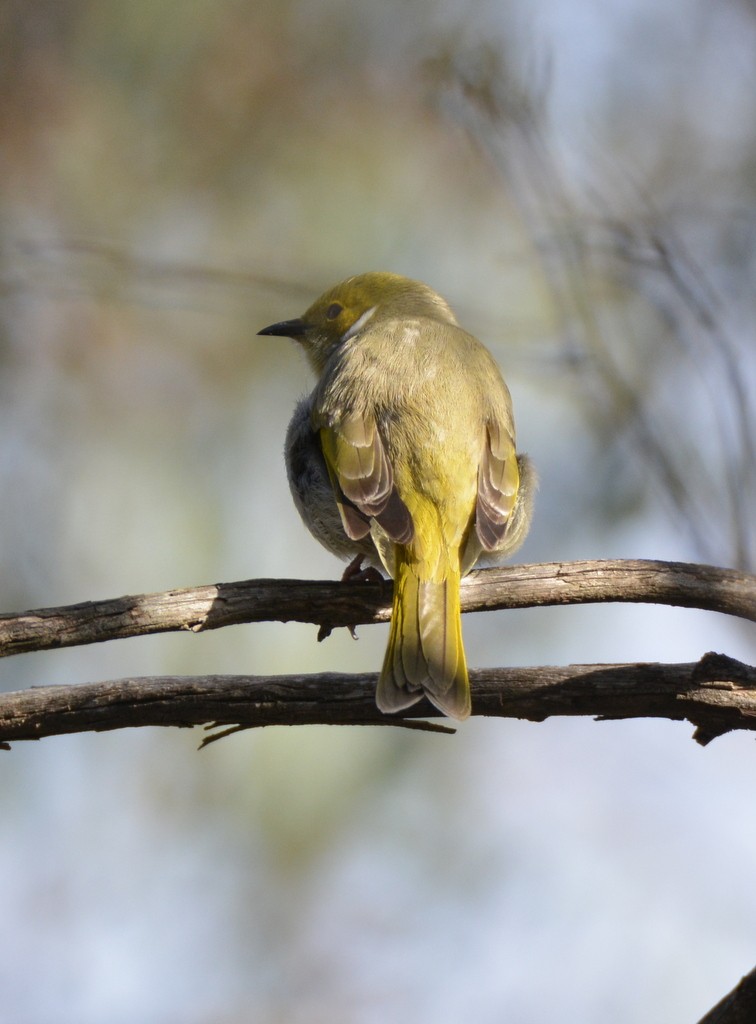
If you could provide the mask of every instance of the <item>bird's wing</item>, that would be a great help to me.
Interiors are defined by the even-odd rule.
[[[519,486],[519,473],[514,440],[508,430],[494,421],[489,421],[486,430],[486,440],[478,474],[478,490],[475,519],[475,528],[478,540],[485,551],[494,551],[501,546],[515,503]]]
[[[393,472],[375,420],[369,415],[348,414],[331,424],[320,426],[319,433],[322,450],[334,488],[345,532],[353,539],[361,539],[369,532],[371,519],[378,523],[393,542],[407,544],[413,539],[414,531],[411,515],[395,488]]]

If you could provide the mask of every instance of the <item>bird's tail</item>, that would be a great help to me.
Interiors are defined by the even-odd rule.
[[[398,554],[394,586],[391,625],[388,646],[377,688],[376,701],[382,712],[395,712],[413,705],[425,696],[446,715],[461,720],[468,717],[471,711],[469,682],[462,638],[460,603],[460,569],[450,567],[447,576],[441,582],[421,580],[416,573],[416,567]]]

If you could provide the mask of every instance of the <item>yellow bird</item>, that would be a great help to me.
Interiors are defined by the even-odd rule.
[[[323,293],[300,318],[273,324],[258,333],[292,338],[302,345],[318,380],[313,392],[298,403],[287,432],[285,449],[288,478],[297,509],[314,537],[339,557],[354,559],[344,577],[357,573],[364,559],[394,579],[393,608],[388,646],[377,688],[376,703],[383,712],[395,712],[413,705],[425,695],[442,713],[461,720],[471,714],[470,690],[461,630],[460,579],[484,556],[499,560],[520,546],[529,527],[535,479],[528,457],[516,454],[511,397],[494,359],[481,343],[461,328],[447,303],[427,285],[391,273],[375,272],[354,276]]]

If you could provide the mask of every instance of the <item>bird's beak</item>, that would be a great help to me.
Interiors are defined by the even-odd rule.
[[[257,335],[263,335],[287,337],[294,339],[298,338],[306,332],[308,325],[300,318],[275,323],[259,331]]]

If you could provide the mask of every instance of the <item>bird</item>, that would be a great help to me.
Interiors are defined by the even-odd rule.
[[[479,561],[500,561],[521,546],[530,525],[536,480],[530,459],[516,450],[511,396],[495,360],[483,344],[460,326],[449,304],[428,285],[394,273],[370,272],[353,276],[327,290],[299,317],[265,326],[258,334],[291,338],[302,346],[316,378],[315,388],[297,404],[284,441],[287,475],[295,506],[312,535],[335,556],[351,560],[343,579],[377,570],[393,579],[393,602],[388,645],[376,689],[376,706],[388,715],[409,708],[425,697],[443,714],[461,721],[471,714],[471,694],[461,626],[460,581]]]

